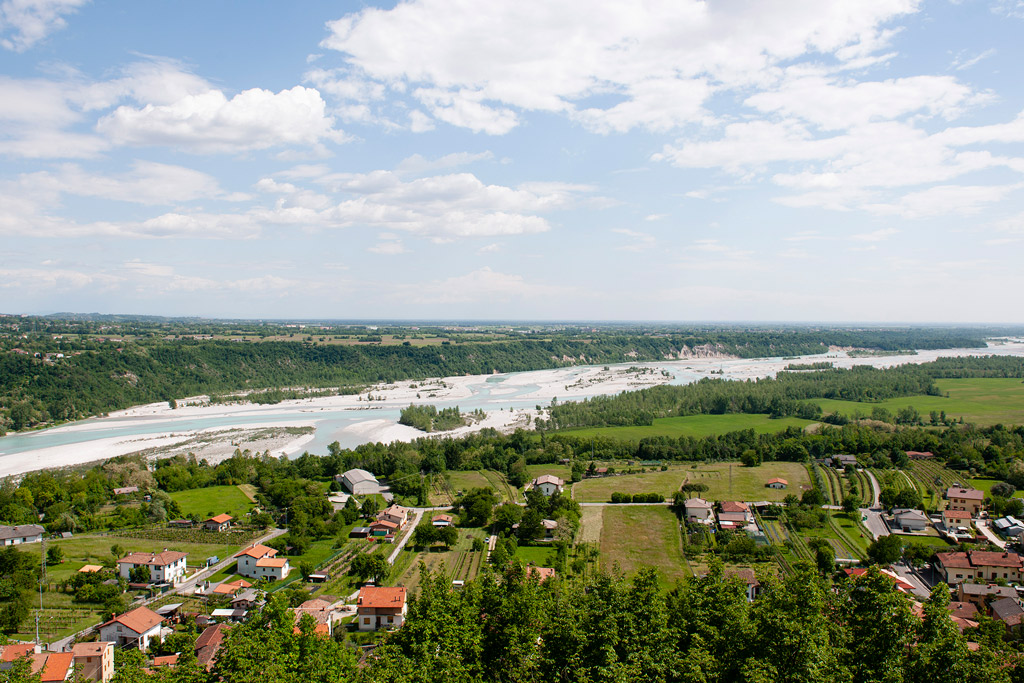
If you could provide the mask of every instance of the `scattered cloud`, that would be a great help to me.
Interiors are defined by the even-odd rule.
[[[3,0],[0,4],[0,45],[9,50],[17,52],[24,52],[52,33],[66,26],[65,16],[74,13],[89,0]]]
[[[619,250],[637,252],[646,250],[656,246],[656,240],[654,236],[647,233],[640,232],[629,229],[622,228],[613,230],[610,232],[623,235],[630,239],[630,243],[618,247]]]

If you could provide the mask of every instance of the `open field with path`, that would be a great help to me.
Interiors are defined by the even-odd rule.
[[[754,468],[743,467],[738,463],[722,463],[676,466],[664,471],[652,471],[642,474],[620,475],[585,480],[573,485],[574,498],[581,502],[608,502],[613,492],[633,494],[638,493],[660,493],[669,500],[685,481],[708,485],[708,491],[699,495],[709,500],[767,500],[772,501],[781,500],[789,493],[800,495],[800,485],[810,483],[806,469],[802,464],[785,462],[770,462]],[[788,489],[773,489],[765,487],[766,481],[779,476],[789,482]]]
[[[658,570],[661,582],[667,586],[672,586],[679,580],[689,575],[680,548],[680,534],[676,517],[666,506],[613,507],[609,506],[604,512],[601,539],[601,557],[602,569],[610,570],[616,565],[627,574],[634,573],[643,566],[653,566]]]

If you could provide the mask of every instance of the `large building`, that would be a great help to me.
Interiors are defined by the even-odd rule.
[[[951,586],[964,582],[976,580],[988,581],[998,579],[1003,579],[1009,582],[1020,582],[1023,567],[1021,556],[1015,553],[983,551],[971,551],[969,552],[957,552],[937,553],[936,558],[936,568],[944,577],[946,583]]]
[[[354,495],[372,495],[380,492],[380,486],[374,475],[365,470],[359,469],[351,469],[342,474],[337,479],[346,490]]]
[[[363,631],[378,630],[382,628],[397,628],[401,626],[407,613],[406,588],[402,587],[382,587],[366,586],[360,590],[357,603],[358,630]]]
[[[42,540],[42,535],[45,530],[43,526],[31,524],[30,525],[12,526],[0,526],[0,544],[5,546],[39,542]]]
[[[270,580],[282,580],[287,577],[290,572],[291,568],[287,558],[276,558],[277,550],[259,544],[255,544],[242,550],[234,556],[237,560],[237,573],[255,579],[266,578]]]
[[[950,487],[946,493],[949,509],[967,511],[974,517],[978,516],[983,508],[984,493],[980,490],[957,487]]]
[[[131,571],[138,567],[148,567],[149,573],[149,583],[168,583],[176,585],[185,579],[186,571],[186,561],[187,553],[166,550],[160,553],[132,553],[118,561],[118,572],[124,578],[129,580]]]

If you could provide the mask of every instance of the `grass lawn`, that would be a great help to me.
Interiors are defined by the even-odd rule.
[[[814,422],[795,418],[771,419],[765,414],[725,414],[723,415],[697,415],[681,417],[656,418],[652,426],[604,427],[572,430],[565,433],[580,437],[600,436],[626,441],[637,442],[642,438],[656,436],[666,436],[676,438],[683,436],[701,437],[711,435],[720,435],[730,432],[751,429],[758,433],[768,433],[780,431],[792,426],[803,428]]]
[[[548,474],[556,476],[566,481],[571,480],[571,470],[569,466],[558,464],[535,464],[533,465],[527,465],[525,469],[530,479],[531,480],[543,475]],[[580,457],[588,462],[586,453],[581,453]]]
[[[836,525],[840,527],[852,541],[857,545],[860,550],[866,553],[867,547],[870,544],[871,540],[857,525],[854,521],[847,517],[845,513],[833,511],[832,517]],[[856,511],[854,515],[860,515]]]
[[[449,471],[447,473],[453,494],[458,495],[460,491],[465,493],[474,488],[494,488],[494,485],[480,471]]]
[[[576,539],[577,543],[600,543],[603,525],[603,517],[606,506],[587,506],[581,508],[580,530]]]
[[[938,552],[943,552],[949,549],[951,544],[941,537],[935,536],[922,536],[898,535],[905,546],[912,545],[935,547]]]
[[[272,585],[271,590],[276,591],[296,581],[302,582],[302,575],[299,569],[300,562],[310,562],[315,568],[342,549],[333,547],[334,537],[311,542],[306,552],[301,555],[287,557],[292,569],[288,577],[282,581],[277,582]]]
[[[1000,481],[996,479],[985,479],[978,478],[974,479],[971,479],[965,482],[965,485],[971,486],[984,492],[986,496],[991,495],[991,487]],[[1024,490],[1016,490],[1012,497],[1024,498]]]
[[[253,503],[246,494],[237,486],[215,486],[209,487],[179,491],[170,494],[171,498],[178,503],[184,516],[195,514],[205,518],[209,516],[225,513],[229,514],[236,518],[242,517],[252,509]]]
[[[552,565],[555,557],[555,550],[549,546],[521,546],[516,549],[515,557],[519,559],[524,563],[544,567],[548,567]]]
[[[680,538],[677,518],[666,507],[654,506],[638,506],[634,507],[608,507],[603,514],[604,521],[601,539],[601,561],[603,570],[610,570],[616,565],[627,574],[632,574],[643,566],[653,566],[658,570],[660,581],[664,587],[670,587],[689,574],[680,549]]]
[[[814,399],[826,413],[837,411],[852,417],[858,410],[864,417],[869,417],[873,407],[881,406],[894,413],[901,408],[913,405],[927,422],[929,411],[945,411],[948,416],[960,418],[981,425],[990,425],[998,423],[1017,424],[1024,423],[1024,383],[1019,379],[993,378],[976,379],[938,379],[935,383],[946,396],[915,396],[890,399],[876,403],[865,403],[824,399]]]
[[[666,471],[652,471],[642,474],[622,475],[583,480],[573,486],[573,495],[576,500],[582,502],[608,502],[613,492],[630,493],[659,493],[670,499],[685,481],[705,484],[710,488],[700,496],[710,500],[739,500],[744,501],[767,500],[771,501],[782,500],[789,492],[800,496],[800,485],[810,483],[806,469],[802,464],[785,462],[769,462],[755,468],[744,467],[737,463],[714,463],[671,468]],[[766,481],[779,476],[789,482],[788,489],[773,489],[765,487]]]

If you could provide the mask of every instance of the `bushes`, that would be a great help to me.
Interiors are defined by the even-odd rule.
[[[614,504],[635,503],[662,503],[666,500],[663,495],[656,493],[651,493],[627,494],[616,492],[611,494],[610,502]]]

